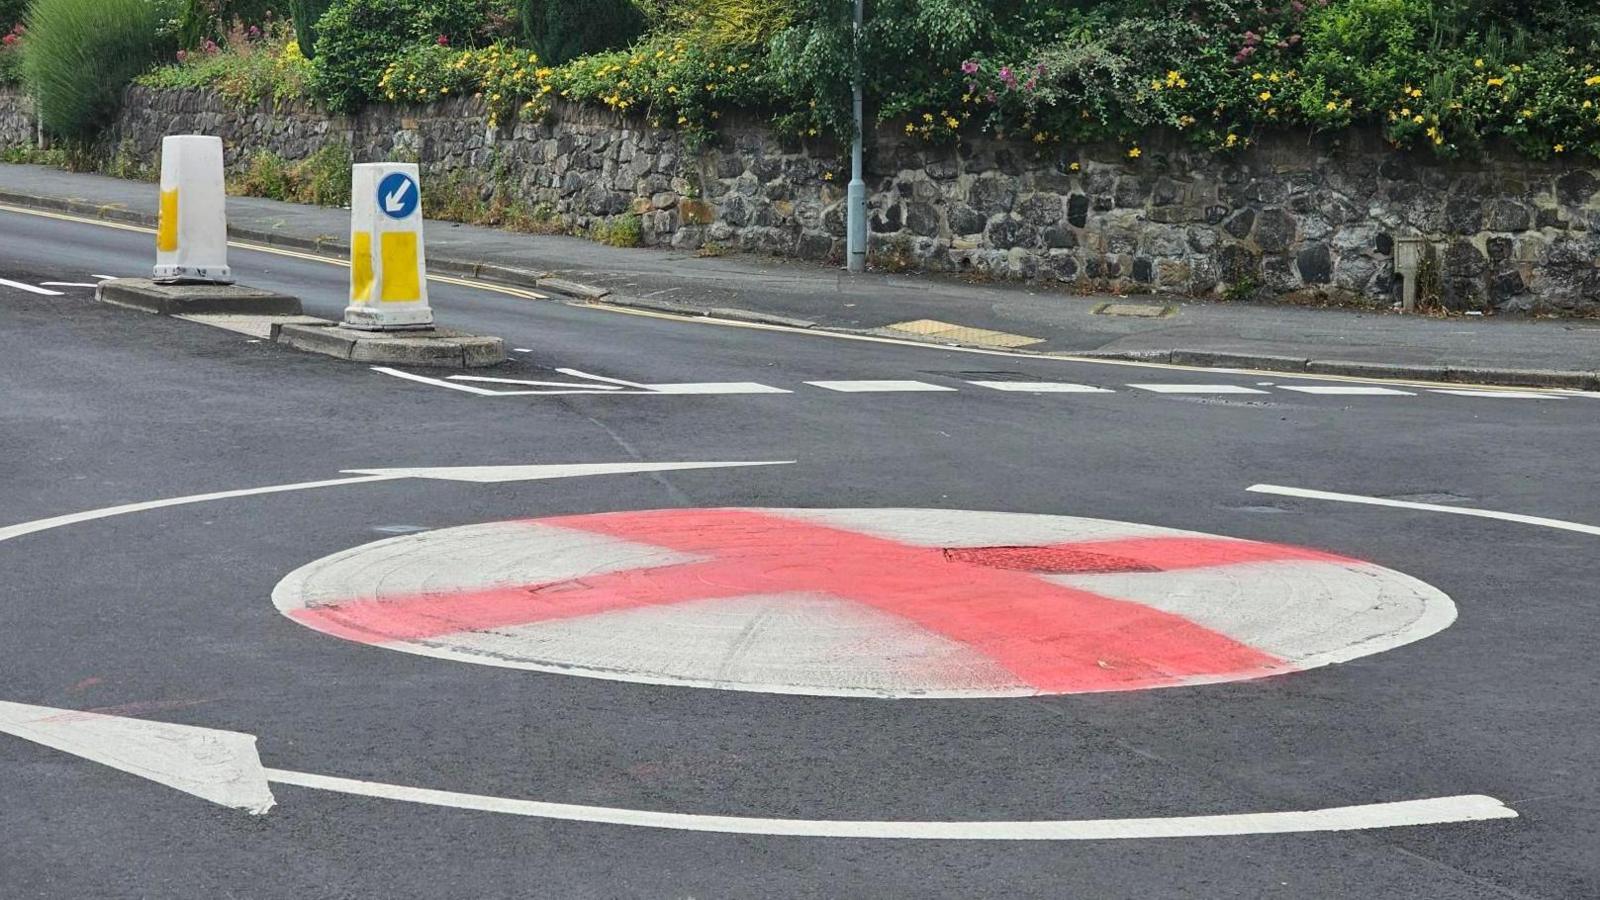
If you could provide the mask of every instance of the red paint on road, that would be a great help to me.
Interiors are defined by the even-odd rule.
[[[877,608],[970,647],[1042,692],[1080,692],[1162,686],[1198,679],[1252,677],[1287,670],[1286,662],[1179,616],[1138,604],[1046,582],[1034,573],[1158,571],[1281,560],[1344,561],[1328,554],[1282,545],[1199,537],[1142,538],[1027,547],[942,549],[911,546],[855,532],[750,510],[714,509],[617,513],[537,520],[538,524],[604,535],[701,557],[700,561],[631,570],[552,583],[357,600],[294,610],[292,618],[322,631],[365,643],[424,641],[457,632],[478,631],[691,601],[786,593],[824,594]]]

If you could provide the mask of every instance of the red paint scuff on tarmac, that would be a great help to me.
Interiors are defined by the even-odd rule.
[[[1203,679],[1252,677],[1289,670],[1285,661],[1179,616],[1136,603],[1050,583],[1038,574],[1163,571],[1281,560],[1343,561],[1339,557],[1284,545],[1201,537],[1155,537],[1040,546],[945,549],[920,547],[759,511],[728,509],[614,513],[538,520],[538,524],[609,536],[703,557],[701,561],[618,572],[558,582],[449,593],[362,599],[294,610],[291,617],[318,630],[365,643],[420,641],[458,632],[481,631],[617,611],[714,599],[786,593],[828,594],[879,609],[974,649],[1040,692],[1065,693],[1156,687]]]

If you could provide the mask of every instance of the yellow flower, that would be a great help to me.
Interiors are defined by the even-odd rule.
[[[1262,102],[1266,102],[1271,100],[1273,95],[1270,91],[1263,91],[1258,95],[1258,99]]]
[[[1593,102],[1589,100],[1585,100],[1582,105],[1582,109],[1589,109],[1593,107]]]
[[[1528,118],[1533,116],[1533,111],[1529,109],[1524,109],[1519,112],[1520,117],[1524,118]]]
[[[1493,87],[1504,86],[1506,79],[1504,78],[1498,78],[1493,77],[1486,79],[1486,84]]]
[[[959,128],[960,124],[960,121],[954,117],[947,117],[945,120],[947,126],[953,130]]]
[[[1127,152],[1127,157],[1131,159],[1139,159],[1142,155],[1142,150],[1136,146],[1132,146]]]
[[[1600,75],[1588,77],[1584,82],[1586,86],[1600,86]]]
[[[1338,110],[1338,102],[1330,100],[1325,104],[1325,109],[1330,112]]]
[[[1150,83],[1151,91],[1160,91],[1163,87],[1162,83],[1158,80],[1152,80]]]
[[[1474,60],[1474,64],[1475,68],[1479,69],[1483,69],[1485,66],[1485,62],[1483,58],[1478,58]]]
[[[909,135],[915,133],[916,127],[913,123],[907,123],[905,127],[905,133]]]
[[[1423,115],[1418,115],[1413,118],[1413,123],[1419,125],[1424,123],[1425,119]]]
[[[1260,81],[1265,77],[1259,72],[1254,72],[1251,76],[1252,81]]]
[[[1080,163],[1076,162],[1072,162],[1069,166],[1069,171],[1075,172],[1080,171],[1081,167]]]
[[[1280,75],[1275,72],[1270,75],[1268,80],[1273,83],[1278,83],[1281,79]]]
[[[931,123],[934,121],[934,116],[930,113],[924,113],[922,119],[923,117],[924,122]]]
[[[1556,154],[1565,153],[1566,147],[1564,144],[1559,143],[1554,145],[1553,149]]]
[[[833,181],[835,176],[832,172],[827,172],[823,174],[824,181]]]
[[[1236,146],[1239,141],[1238,135],[1230,132],[1226,137],[1225,141],[1225,145],[1230,148]]]
[[[1408,117],[1412,115],[1412,113],[1409,107],[1401,108],[1399,115],[1402,117]]]
[[[1410,96],[1414,98],[1418,98],[1422,97],[1423,93],[1422,89],[1411,89]]]
[[[1044,143],[1047,139],[1047,135],[1042,132],[1038,132],[1033,135],[1032,141],[1036,143]]]

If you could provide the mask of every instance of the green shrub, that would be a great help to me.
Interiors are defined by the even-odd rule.
[[[583,55],[627,46],[643,33],[646,23],[643,13],[631,0],[519,0],[521,21],[528,43],[539,56],[554,66]]]
[[[317,24],[316,53],[311,85],[313,92],[337,112],[349,112],[379,95],[381,77],[392,61],[408,46],[442,37],[451,42],[469,43],[485,24],[484,6],[477,0],[334,0]]]
[[[298,41],[301,52],[306,59],[314,59],[317,34],[317,24],[333,0],[289,0],[290,15],[298,37]]]
[[[24,20],[28,0],[0,0],[0,33],[9,32],[14,25]]]
[[[233,194],[262,197],[289,202],[340,207],[350,203],[352,157],[348,146],[336,143],[327,145],[302,161],[290,162],[270,151],[260,151],[251,157],[244,172],[230,180],[229,189]]]
[[[259,40],[249,40],[238,34],[216,53],[190,51],[182,61],[160,67],[138,78],[138,84],[166,89],[209,87],[237,107],[254,106],[268,99],[278,104],[305,95],[312,69],[311,64],[300,54],[294,33],[285,22],[270,26]]]
[[[642,231],[642,221],[639,215],[632,213],[627,213],[602,222],[595,223],[591,229],[591,238],[600,242],[614,247],[629,248],[641,246],[643,242]]]
[[[37,100],[40,119],[46,129],[61,136],[82,137],[91,134],[113,116],[121,89],[144,69],[176,49],[171,39],[163,30],[175,9],[165,0],[35,0],[29,8],[23,58],[23,77]]]

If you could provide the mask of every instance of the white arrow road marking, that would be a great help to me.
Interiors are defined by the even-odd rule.
[[[410,192],[413,183],[408,179],[404,179],[402,184],[384,199],[385,210],[390,214],[397,214],[404,208],[404,201]]]
[[[255,815],[267,812],[275,803],[256,749],[256,736],[241,733],[0,701],[0,731],[171,787],[206,800]]]
[[[31,293],[46,296],[63,296],[62,292],[47,289],[16,281],[0,278],[0,286],[5,286]]]
[[[1476,508],[1423,503],[1262,484],[1248,487],[1249,492],[1385,507],[1399,508],[1483,518],[1544,527],[1600,536],[1600,526],[1588,525],[1569,521]]]
[[[640,383],[597,375],[570,368],[559,368],[555,370],[562,374],[578,378],[628,387],[644,389],[648,386]]]

